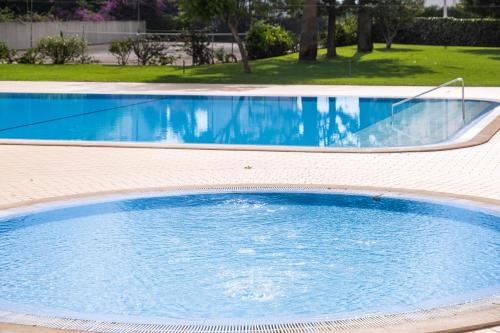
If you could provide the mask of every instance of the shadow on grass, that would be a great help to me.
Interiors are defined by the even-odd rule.
[[[460,49],[457,51],[464,53],[474,55],[480,55],[489,57],[491,59],[496,60],[500,60],[500,48],[495,49],[489,48],[479,48],[477,49]]]
[[[389,49],[388,49],[384,47],[377,47],[373,49],[377,51],[378,52],[389,53],[408,52],[420,52],[424,51],[422,49],[408,48],[393,46]]]
[[[421,52],[424,50],[412,48],[402,48],[394,47],[390,49],[386,49],[385,47],[376,47],[378,48],[374,48],[374,52],[381,53],[385,55],[395,54],[402,53],[406,53]],[[372,52],[361,52],[357,51],[350,57],[339,57],[339,59],[346,58],[346,59],[350,59],[353,61],[357,61],[362,59],[363,57],[372,55],[374,53]],[[395,59],[389,59],[390,61],[394,61],[399,62],[399,60],[394,55]]]
[[[357,58],[356,54],[353,58],[324,59],[314,62],[300,63],[291,59],[267,59],[252,63],[253,73],[249,75],[244,73],[241,64],[203,66],[190,69],[183,77],[177,74],[166,74],[155,77],[151,82],[181,82],[204,83],[247,83],[261,84],[313,83],[317,81],[323,81],[339,79],[366,79],[370,78],[393,79],[409,76],[435,73],[432,69],[419,65],[402,63],[396,59],[378,59],[358,61],[362,55]]]

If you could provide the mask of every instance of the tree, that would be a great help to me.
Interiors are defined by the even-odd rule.
[[[358,52],[370,52],[373,50],[372,31],[372,25],[371,4],[370,0],[359,0],[358,5],[358,44],[357,48]]]
[[[300,41],[299,61],[312,61],[316,60],[317,55],[318,43],[318,33],[317,10],[317,0],[304,0],[302,22],[302,31]]]
[[[332,58],[336,56],[336,14],[337,16],[336,0],[324,0],[328,16],[327,40],[327,51],[326,58]]]
[[[188,31],[190,32],[183,33],[181,37],[184,42],[184,49],[186,53],[192,57],[192,65],[196,66],[213,63],[213,56],[212,51],[210,48],[210,42],[207,35],[203,31],[199,32],[195,31]]]
[[[424,0],[379,0],[374,8],[374,14],[376,22],[380,25],[387,49],[390,49],[393,41],[399,30],[410,24],[419,13],[423,10],[424,4]]]
[[[484,17],[500,18],[500,0],[462,0],[461,3],[466,11],[474,13]]]
[[[251,0],[250,2],[251,6],[253,19],[259,19],[267,21],[272,21],[275,19],[286,17],[298,17],[302,14],[302,10],[303,0]]]
[[[226,24],[238,46],[242,59],[245,73],[250,73],[251,69],[249,64],[247,52],[244,44],[237,31],[239,19],[248,14],[248,0],[242,0],[180,0],[180,5],[185,14],[192,17],[196,17],[204,21],[210,21],[214,19],[219,19]]]

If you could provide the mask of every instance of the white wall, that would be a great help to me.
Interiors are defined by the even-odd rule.
[[[122,38],[128,34],[136,33],[139,31],[144,32],[146,27],[145,21],[114,21],[94,22],[72,21],[57,21],[55,22],[37,22],[31,23],[8,22],[0,23],[0,40],[6,43],[9,48],[18,49],[22,49],[29,48],[31,43],[34,47],[37,41],[43,37],[50,36],[59,36],[61,31],[66,35],[71,36],[77,35],[82,36],[82,34],[89,44],[98,44],[109,43],[110,41]]]
[[[425,6],[433,6],[433,5],[441,7],[443,6],[443,0],[425,0]],[[449,6],[453,6],[459,3],[459,0],[447,0],[447,5]]]

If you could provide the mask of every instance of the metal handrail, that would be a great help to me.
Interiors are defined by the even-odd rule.
[[[438,89],[459,81],[461,82],[462,92],[462,119],[465,123],[465,110],[464,89],[465,87],[463,78],[457,78],[455,79],[450,81],[433,88],[423,92],[417,95],[402,100],[391,105],[391,125],[393,124],[394,112],[394,108],[413,99],[417,98],[423,95]]]

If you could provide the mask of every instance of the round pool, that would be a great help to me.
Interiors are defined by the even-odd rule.
[[[206,320],[288,320],[411,310],[457,303],[491,296],[500,293],[500,214],[495,211],[477,210],[427,201],[322,192],[215,192],[141,197],[79,204],[0,218],[0,308],[54,315],[67,312],[84,317],[122,316],[126,318],[160,318],[189,321]]]

